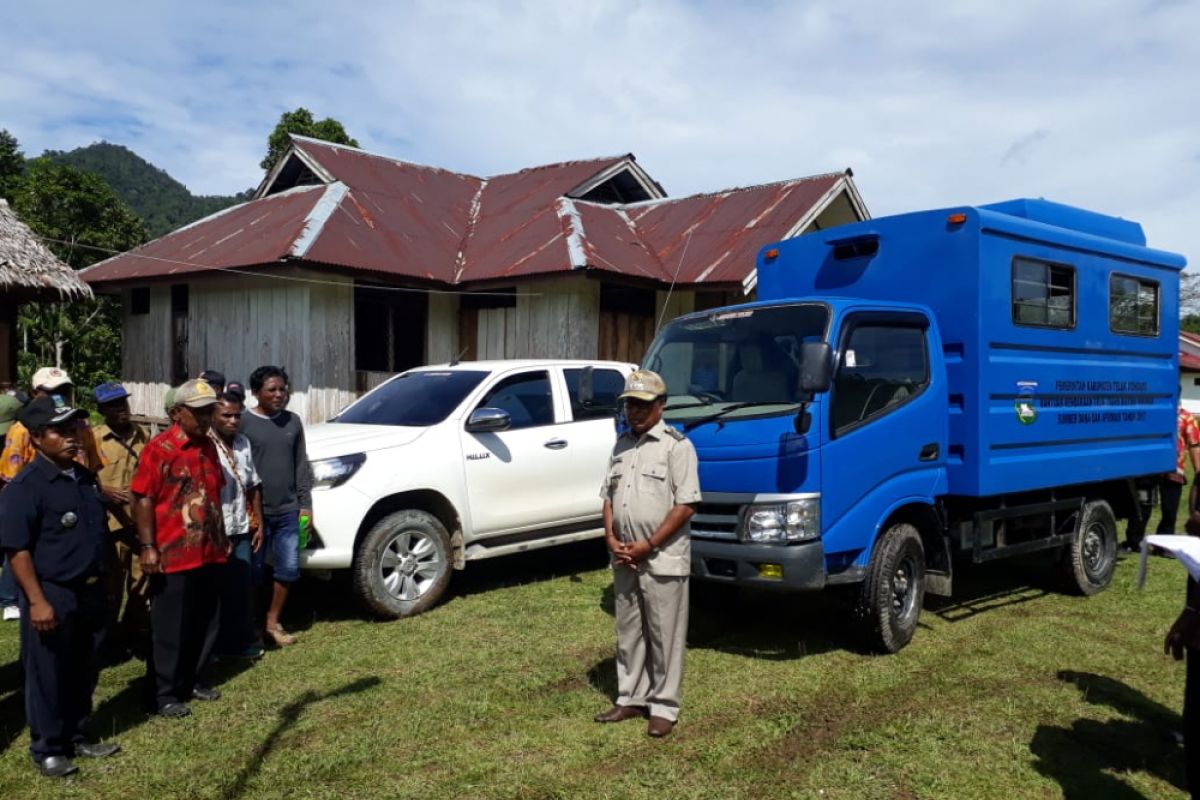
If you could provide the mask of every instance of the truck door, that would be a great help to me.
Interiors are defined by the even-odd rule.
[[[616,419],[619,402],[617,398],[624,389],[625,375],[617,369],[596,367],[592,370],[593,398],[588,404],[581,401],[579,389],[583,368],[565,368],[563,372],[570,406],[571,421],[558,426],[558,433],[571,457],[555,476],[556,483],[570,496],[569,520],[602,519],[602,502],[600,494],[616,438]]]
[[[571,498],[559,488],[555,476],[568,466],[573,455],[570,450],[559,445],[558,415],[549,370],[541,369],[511,374],[498,380],[486,393],[476,408],[498,408],[510,414],[511,426],[505,431],[482,433],[462,432],[462,451],[473,533],[482,536],[535,528],[558,522],[569,510]]]
[[[855,312],[845,317],[838,345],[838,361],[829,397],[828,440],[822,455],[822,523],[826,555],[864,550],[857,562],[864,563],[882,516],[899,499],[933,496],[945,462],[948,433],[945,378],[938,374],[942,362],[927,317],[918,313]]]

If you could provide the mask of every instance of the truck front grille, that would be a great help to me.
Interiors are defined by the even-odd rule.
[[[736,540],[740,514],[741,506],[736,504],[700,503],[691,520],[691,536],[695,538]]]

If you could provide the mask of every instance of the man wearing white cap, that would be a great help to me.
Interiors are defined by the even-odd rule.
[[[37,452],[27,428],[19,420],[10,427],[4,449],[0,456],[0,485],[6,484],[14,479],[27,464],[33,461]],[[33,399],[52,398],[60,407],[69,404],[72,382],[67,372],[57,367],[43,367],[35,372],[32,381]],[[97,472],[104,466],[93,432],[85,420],[82,428],[78,433],[81,445],[74,459],[93,472]]]
[[[188,381],[175,390],[173,425],[143,447],[130,489],[135,498],[134,511],[142,571],[151,579],[150,606],[152,647],[147,662],[148,681],[153,687],[157,714],[175,719],[190,714],[188,699],[217,700],[220,692],[196,682],[211,654],[218,630],[221,566],[226,563],[230,545],[224,529],[221,496],[224,478],[218,453],[208,435],[214,407],[219,399],[210,385],[199,379]]]
[[[602,491],[605,538],[613,559],[617,650],[618,696],[612,708],[594,718],[604,724],[649,717],[647,735],[658,738],[670,734],[679,716],[688,618],[688,577],[690,573],[690,520],[701,497],[696,450],[681,432],[661,421],[667,393],[664,381],[655,372],[640,370],[629,376],[622,394],[630,430],[618,437]]]

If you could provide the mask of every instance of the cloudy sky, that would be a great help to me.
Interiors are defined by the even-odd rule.
[[[767,0],[534,0],[371,2],[97,2],[8,0],[0,8],[0,121],[31,154],[104,140],[126,145],[200,193],[231,193],[258,183],[266,136],[282,112],[302,105],[341,121],[366,149],[484,176],[553,161],[630,152],[673,196],[850,168],[872,214],[1038,195],[1142,221],[1152,244],[1200,260],[1200,46],[1200,3],[1183,0],[1088,0],[977,2],[771,2]]]

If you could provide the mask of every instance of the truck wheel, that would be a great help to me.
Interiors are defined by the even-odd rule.
[[[421,613],[434,605],[446,589],[451,576],[450,537],[442,523],[431,514],[416,509],[391,513],[379,520],[364,537],[358,549],[353,566],[353,580],[356,593],[371,612],[385,618],[401,618]]]
[[[865,643],[873,650],[894,654],[907,645],[914,635],[923,603],[925,580],[925,560],[923,546],[918,530],[912,524],[900,523],[890,527],[877,542],[866,577],[860,588],[855,611]]]
[[[1097,500],[1084,503],[1077,533],[1063,554],[1063,568],[1069,588],[1085,596],[1097,594],[1108,586],[1115,568],[1117,543],[1117,527],[1114,513],[1106,501]]]

